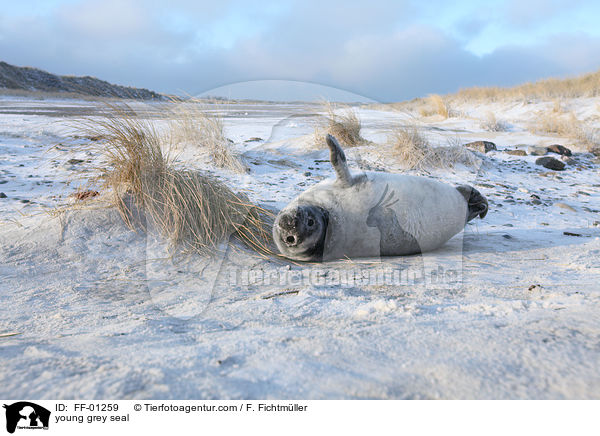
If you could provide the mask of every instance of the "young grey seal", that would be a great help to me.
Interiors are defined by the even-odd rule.
[[[316,262],[346,258],[408,255],[429,251],[438,248],[463,229],[466,223],[478,216],[482,219],[488,212],[488,203],[484,196],[475,189],[466,185],[455,187],[424,177],[378,172],[365,172],[353,176],[348,169],[345,155],[337,140],[332,135],[327,135],[326,141],[330,150],[330,159],[337,178],[322,181],[308,189],[297,197],[278,214],[273,227],[274,241],[283,256],[295,260]]]

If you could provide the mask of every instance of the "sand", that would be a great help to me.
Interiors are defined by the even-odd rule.
[[[350,167],[401,172],[406,170],[389,156],[386,133],[395,126],[417,122],[431,142],[490,140],[500,149],[483,156],[481,168],[458,167],[411,172],[455,184],[470,183],[490,199],[490,212],[484,220],[475,220],[440,250],[424,255],[401,258],[349,260],[310,265],[263,258],[236,245],[210,261],[195,255],[168,260],[161,237],[128,230],[99,185],[89,181],[102,157],[75,148],[89,142],[72,124],[78,113],[96,114],[93,102],[4,98],[0,102],[0,190],[8,196],[0,201],[0,398],[238,399],[439,398],[557,399],[600,398],[600,265],[600,189],[598,161],[567,138],[532,134],[528,129],[538,111],[552,110],[552,102],[506,102],[456,105],[460,116],[444,119],[369,107],[359,109],[364,137],[373,143],[347,150]],[[210,167],[203,152],[191,146],[179,150],[181,164],[193,168],[206,168],[232,187],[243,190],[258,203],[277,210],[309,186],[333,174],[326,149],[313,146],[316,105],[264,103],[213,107],[224,115],[226,133],[249,164],[250,172],[242,175]],[[574,150],[574,162],[558,173],[535,165],[536,156],[511,156],[503,150],[560,143]],[[600,127],[594,111],[600,99],[579,99],[565,102],[578,117]],[[486,132],[480,125],[488,110],[506,123],[508,131]],[[82,188],[100,189],[101,194],[74,208],[71,194]]]

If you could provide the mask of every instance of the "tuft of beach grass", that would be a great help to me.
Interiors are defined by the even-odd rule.
[[[106,164],[103,176],[104,183],[112,192],[114,203],[127,225],[133,229],[142,228],[146,231],[150,224],[169,240],[172,248],[196,252],[207,255],[214,254],[232,235],[252,249],[262,254],[272,254],[271,239],[272,213],[251,203],[245,195],[233,192],[229,187],[211,175],[183,168],[175,161],[171,152],[174,144],[177,140],[171,128],[159,130],[156,124],[140,115],[127,105],[112,106],[101,118],[86,119],[83,123],[83,128],[86,132],[101,136],[102,140],[93,143],[93,147],[105,157]],[[194,132],[201,135],[203,131],[194,126]],[[208,135],[212,135],[213,131],[209,130]],[[189,133],[175,132],[184,135]],[[203,140],[199,135],[194,137]]]
[[[328,133],[337,138],[345,147],[352,147],[370,143],[362,137],[360,133],[362,127],[360,119],[355,110],[349,107],[341,107],[329,102],[324,102],[323,105],[326,113],[325,117],[320,120],[315,130],[315,141],[316,145],[320,146],[325,144],[325,138]]]
[[[194,99],[189,99],[164,112],[169,121],[170,142],[178,146],[191,146],[207,151],[213,164],[220,168],[225,168],[240,173],[246,172],[247,168],[242,159],[233,152],[230,142],[226,137],[224,131],[223,118],[215,111],[209,111],[205,103]]]
[[[395,127],[388,137],[388,143],[391,147],[391,155],[403,166],[408,169],[416,169],[420,170],[434,168],[447,168],[452,167],[457,164],[461,164],[472,167],[481,163],[480,159],[462,145],[450,142],[448,146],[433,146],[419,130],[416,125]]]

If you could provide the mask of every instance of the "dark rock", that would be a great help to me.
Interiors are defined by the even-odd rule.
[[[252,142],[256,142],[263,141],[263,139],[259,137],[252,137],[244,141],[246,143]]]
[[[79,164],[84,162],[84,160],[78,159],[70,159],[66,162],[71,165]]]
[[[6,194],[4,192],[0,192],[0,198],[7,198]]]
[[[548,151],[547,147],[533,146],[532,146],[528,148],[528,150],[529,154],[535,156],[542,156],[547,154],[549,152]]]
[[[591,149],[590,152],[596,156],[599,156],[600,158],[600,147],[595,147]]]
[[[490,151],[497,150],[496,146],[493,142],[485,141],[476,141],[465,144],[465,148],[466,147],[473,149],[482,153],[487,153]]]
[[[310,172],[305,172],[304,175],[305,176],[307,177],[312,175],[312,173]]]
[[[564,169],[565,165],[565,163],[559,160],[552,157],[541,157],[537,159],[536,159],[535,163],[538,165],[544,166],[546,168],[559,171]]]
[[[522,156],[526,156],[527,154],[528,153],[524,150],[516,149],[512,150],[505,150],[506,153],[510,155]]]
[[[554,144],[547,147],[547,151],[550,152],[556,153],[565,156],[571,156],[572,154],[571,150],[566,147],[563,146],[558,144]]]

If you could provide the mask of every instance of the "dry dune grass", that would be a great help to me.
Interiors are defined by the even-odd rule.
[[[91,145],[104,154],[107,160],[107,169],[104,175],[105,184],[113,191],[114,202],[127,225],[133,229],[140,227],[147,231],[151,225],[170,241],[172,249],[197,252],[206,255],[215,254],[223,242],[227,242],[233,235],[260,254],[272,254],[270,230],[273,217],[271,213],[250,203],[246,197],[235,193],[223,183],[208,175],[176,167],[169,151],[171,135],[167,132],[161,134],[150,121],[140,118],[128,107],[118,107],[109,112],[101,119],[91,119],[83,122],[84,131],[102,136],[102,142]]]
[[[225,137],[222,118],[216,113],[209,113],[204,103],[193,100],[189,100],[184,103],[177,104],[167,112],[169,116],[171,141],[177,145],[198,147],[207,151],[212,161],[217,167],[229,169],[236,172],[244,172],[248,169],[239,156],[235,155],[231,148],[229,140]]]
[[[422,104],[419,110],[420,115],[424,117],[435,115],[439,115],[445,119],[446,119],[454,115],[448,98],[445,98],[437,94],[431,94],[425,99],[420,99]]]
[[[553,103],[553,107],[552,112],[558,114],[563,113],[565,112],[562,101],[559,99],[554,99]]]
[[[511,98],[526,99],[548,99],[586,97],[596,97],[600,95],[600,71],[572,78],[563,79],[551,78],[507,88],[499,87],[474,87],[461,90],[453,96],[465,100],[474,100],[493,101]]]
[[[494,132],[498,132],[507,131],[508,127],[506,123],[502,121],[497,119],[494,113],[490,111],[488,111],[485,118],[481,122],[480,127],[488,131]]]
[[[440,96],[441,95],[433,94],[428,97],[430,102],[433,106],[437,114],[445,118],[448,118],[450,113],[450,108],[449,103]]]
[[[600,71],[567,79],[550,78],[511,87],[485,87],[475,86],[460,90],[455,93],[442,96],[436,95],[431,95],[425,99],[417,98],[410,101],[391,103],[377,106],[387,109],[410,112],[418,112],[424,117],[436,114],[446,117],[451,117],[458,114],[452,109],[452,105],[459,105],[464,103],[479,102],[489,103],[490,102],[515,100],[528,102],[536,100],[554,101],[553,111],[561,114],[564,110],[561,100],[565,98],[594,97],[600,96]]]
[[[588,151],[598,146],[598,131],[588,126],[576,117],[572,112],[567,114],[561,113],[554,110],[552,112],[540,113],[534,122],[530,125],[529,130],[533,133],[537,134],[554,135],[569,138],[578,143]]]
[[[404,166],[409,169],[447,168],[459,164],[473,167],[481,163],[480,159],[456,141],[456,143],[451,143],[447,146],[432,146],[427,140],[419,131],[415,125],[403,127],[399,127],[393,130],[388,138],[388,142],[391,146],[393,156]]]
[[[327,115],[319,123],[315,130],[315,142],[317,146],[324,146],[325,142],[325,135],[330,134],[337,138],[343,145],[351,147],[369,143],[360,135],[361,127],[361,121],[354,109],[347,107],[341,107],[342,110],[332,103],[328,102],[323,103]]]

